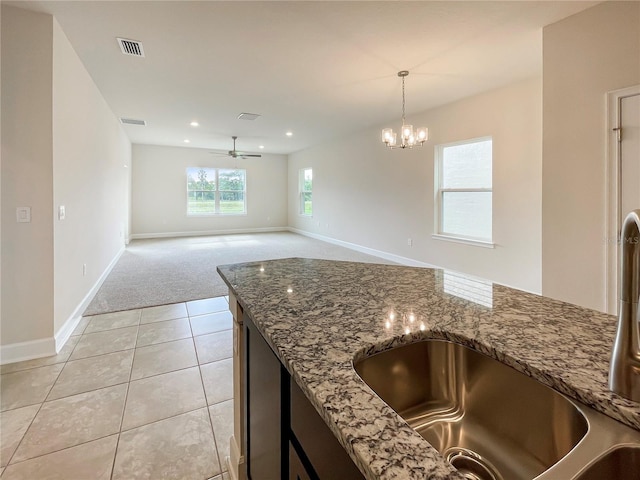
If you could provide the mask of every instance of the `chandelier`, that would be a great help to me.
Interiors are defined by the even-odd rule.
[[[428,128],[418,128],[417,131],[413,131],[413,126],[405,124],[405,77],[409,75],[408,71],[404,70],[397,73],[397,75],[402,78],[402,126],[400,132],[400,143],[398,143],[397,134],[390,128],[384,128],[382,131],[382,141],[388,148],[411,148],[415,146],[422,146],[428,138]]]

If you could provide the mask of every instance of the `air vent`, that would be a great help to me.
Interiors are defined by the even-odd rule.
[[[248,120],[252,121],[256,119],[261,116],[260,114],[248,113],[240,113],[237,118],[243,120]]]
[[[118,43],[123,54],[128,55],[134,56],[145,57],[143,46],[141,42],[134,40],[127,39],[121,38],[117,38]]]
[[[120,122],[123,124],[134,125],[146,126],[146,121],[142,120],[126,118],[120,118]]]

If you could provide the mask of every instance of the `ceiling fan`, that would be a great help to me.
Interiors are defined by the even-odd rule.
[[[233,149],[226,153],[214,152],[210,152],[217,155],[224,155],[229,156],[233,158],[240,158],[257,157],[261,157],[261,154],[251,154],[236,150],[236,142],[237,136],[232,136],[233,142]]]

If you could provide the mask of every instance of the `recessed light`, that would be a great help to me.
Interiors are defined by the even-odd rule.
[[[188,139],[184,139],[184,143],[190,143],[190,140]]]
[[[189,124],[194,127],[200,126],[199,125],[199,123],[197,121],[193,121]]]
[[[293,132],[289,131],[287,131],[286,133],[286,137],[287,136],[291,137],[293,134]]]
[[[265,148],[264,145],[260,145],[259,148],[260,149],[264,149]]]

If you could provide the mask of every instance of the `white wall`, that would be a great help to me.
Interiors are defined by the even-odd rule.
[[[132,192],[132,233],[134,238],[153,236],[168,236],[190,234],[208,234],[238,231],[258,231],[264,229],[285,228],[287,224],[287,156],[264,154],[262,158],[235,159],[212,155],[205,149],[142,145],[133,145]],[[247,172],[247,214],[193,217],[186,214],[186,167],[244,168]]]
[[[543,182],[542,186],[543,208],[543,274],[542,291],[545,295],[599,310],[605,310],[606,200],[606,92],[640,84],[640,2],[605,2],[547,27],[543,30],[543,89],[544,93],[543,116]]]
[[[53,20],[53,193],[54,209],[64,204],[66,211],[66,220],[54,219],[54,326],[56,334],[73,315],[77,307],[124,245],[124,238],[128,231],[128,181],[131,159],[131,145],[123,129],[93,82],[56,20]],[[88,267],[83,276],[83,263]]]
[[[23,342],[35,342],[37,348],[51,352],[54,328],[52,319],[53,303],[53,214],[52,121],[52,17],[2,5],[1,33],[2,119],[1,149],[2,157],[2,242],[1,246],[2,306],[0,325],[0,345],[5,345]],[[31,206],[32,223],[16,223],[16,210],[18,206]]]
[[[541,291],[541,79],[531,79],[419,114],[407,119],[413,126],[429,126],[430,141],[423,147],[410,150],[388,150],[380,143],[380,129],[370,129],[339,140],[289,155],[289,225],[297,229],[474,275],[534,292]],[[483,136],[493,136],[493,237],[496,247],[491,249],[431,239],[434,223],[434,145]],[[313,218],[298,216],[298,170],[305,167],[313,167]],[[399,127],[400,118],[395,118],[385,126]],[[407,238],[413,238],[413,247],[407,245]]]
[[[0,359],[3,363],[55,353],[79,317],[83,303],[123,246],[123,232],[128,221],[126,208],[128,171],[123,165],[130,162],[130,143],[73,50],[57,22],[51,16],[2,5],[2,139],[2,308],[0,324]],[[32,223],[16,223],[16,206],[31,206]],[[57,219],[58,205],[66,205],[66,220]],[[82,275],[82,263],[87,263],[87,275]]]

